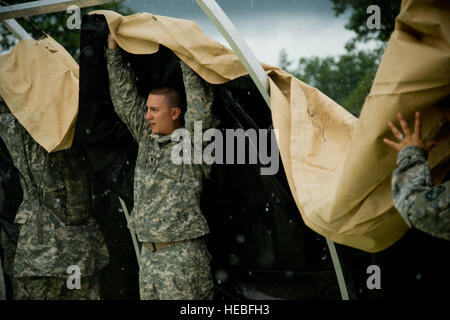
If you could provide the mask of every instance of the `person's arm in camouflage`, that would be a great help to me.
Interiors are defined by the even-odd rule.
[[[391,121],[388,124],[393,134],[400,142],[395,142],[385,138],[384,142],[399,152],[397,159],[398,168],[393,172],[392,179],[392,195],[395,206],[409,227],[413,227],[434,236],[450,240],[450,218],[449,214],[450,200],[448,188],[450,187],[448,183],[434,187],[433,188],[430,170],[427,160],[428,151],[438,143],[435,141],[424,141],[421,136],[421,120],[420,113],[416,111],[415,118],[415,127],[412,134],[403,116],[399,112],[397,115],[403,134]]]
[[[146,124],[144,120],[146,112],[146,101],[138,92],[135,81],[135,77],[130,65],[124,63],[122,57],[120,48],[112,49],[107,48],[106,51],[108,74],[109,73],[110,92],[111,98],[115,111],[121,119],[127,126],[138,143]]]
[[[426,160],[427,156],[427,151],[417,146],[408,146],[399,152],[397,160],[398,168],[393,172],[392,179],[392,193],[394,204],[396,208],[409,226],[430,234],[434,236],[450,240],[450,208],[449,183],[444,184],[433,187],[431,179],[430,169]]]
[[[193,138],[194,126],[195,121],[202,121],[202,131],[215,127],[218,123],[218,119],[212,114],[213,92],[212,87],[198,75],[187,65],[184,62],[180,61],[182,72],[186,95],[187,108],[184,119],[185,119],[185,127],[191,134]]]
[[[189,131],[193,145],[192,154],[194,164],[196,159],[202,159],[202,149],[195,147],[206,143],[202,140],[200,141],[195,141],[195,138],[203,139],[198,135],[194,135],[194,128],[196,127],[202,130],[202,134],[205,130],[218,126],[219,120],[212,114],[212,106],[214,97],[212,87],[191,69],[190,67],[180,60],[186,95],[186,99],[187,109],[184,117],[185,123],[185,128]],[[205,178],[210,178],[211,166],[204,163],[201,166]],[[201,123],[201,127],[198,127],[199,123]]]

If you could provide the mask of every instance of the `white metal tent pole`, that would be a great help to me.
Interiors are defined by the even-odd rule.
[[[338,283],[340,290],[342,300],[349,300],[349,297],[343,273],[338,255],[336,249],[334,242],[327,238],[326,239],[327,243],[330,253],[334,267],[337,278]]]
[[[7,29],[13,34],[16,39],[21,40],[28,39],[32,39],[31,35],[26,32],[26,31],[16,20],[3,18],[0,15],[0,22],[4,24]],[[2,8],[7,8],[0,5],[0,10],[4,9]]]
[[[33,1],[25,3],[17,4],[8,6],[0,7],[0,20],[9,19],[13,19],[21,17],[45,14],[63,11],[67,10],[69,6],[74,5],[80,8],[120,2],[124,0],[42,0],[40,1]]]
[[[139,271],[141,268],[141,258],[138,243],[136,236],[136,235],[130,228],[129,232],[130,231],[131,236],[135,251],[139,268]],[[118,197],[124,213],[126,219],[127,225],[128,227],[129,215],[125,202],[119,197]]]
[[[269,87],[268,77],[261,65],[247,44],[239,34],[234,25],[216,2],[215,0],[196,0],[197,3],[210,19],[228,42],[239,58],[248,72],[260,92],[263,96],[268,106],[270,107],[270,98],[268,93]],[[335,270],[341,294],[342,300],[349,300],[349,298],[342,270],[337,252],[333,241],[327,238],[326,239],[327,243]]]
[[[259,62],[254,54],[240,35],[233,24],[215,0],[195,0],[199,6],[216,26],[216,27],[222,34],[241,61],[268,105],[270,108],[270,98],[268,93],[269,87],[269,80],[262,66]]]
[[[16,20],[12,19],[7,19],[5,20],[0,20],[5,26],[14,36],[14,37],[20,41],[21,40],[28,39],[32,39],[32,38],[22,27]]]

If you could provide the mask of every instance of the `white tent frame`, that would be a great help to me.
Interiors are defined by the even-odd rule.
[[[199,6],[210,19],[222,34],[241,61],[269,107],[270,109],[269,82],[268,76],[254,54],[228,17],[215,0],[195,0]],[[10,6],[0,7],[0,20],[12,33],[18,40],[29,39],[33,38],[13,19],[21,17],[55,12],[64,11],[71,5],[76,5],[81,8],[109,3],[121,2],[123,0],[40,0]],[[327,238],[326,239],[334,267],[342,299],[349,300],[349,297],[341,265],[334,242]],[[140,265],[139,252],[136,237],[132,233],[132,237],[139,263]],[[119,198],[126,217],[128,221],[128,218],[126,207],[121,198]]]

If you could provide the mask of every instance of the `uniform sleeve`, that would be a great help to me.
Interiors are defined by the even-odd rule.
[[[181,61],[180,61],[185,89],[187,108],[184,119],[185,119],[185,127],[189,132],[193,142],[192,155],[193,160],[202,158],[202,149],[196,146],[207,144],[202,139],[202,135],[194,135],[194,128],[203,132],[211,128],[215,128],[219,124],[219,120],[213,115],[212,110],[213,99],[214,97],[212,87],[192,70],[188,65]],[[210,178],[211,166],[203,162],[201,165],[202,171],[205,178]]]
[[[392,178],[392,193],[394,204],[396,208],[409,226],[430,234],[434,236],[450,240],[450,219],[449,215],[450,199],[448,188],[449,188],[449,183],[433,187],[431,179],[430,169],[426,160],[427,156],[427,152],[423,149],[415,146],[410,146],[403,149],[399,152],[397,161],[398,167],[393,173]]]
[[[194,131],[194,126],[196,121],[201,121],[203,131],[218,125],[218,119],[213,114],[211,110],[213,101],[213,93],[211,85],[210,85],[199,76],[187,65],[184,62],[180,61],[182,70],[183,78],[186,94],[187,109],[185,115],[185,126],[192,135]]]
[[[127,126],[138,143],[146,126],[150,130],[144,118],[146,113],[146,102],[144,98],[139,95],[135,81],[135,77],[130,65],[124,63],[120,49],[106,49],[107,65],[109,76],[110,92],[111,98],[115,111],[121,119]]]

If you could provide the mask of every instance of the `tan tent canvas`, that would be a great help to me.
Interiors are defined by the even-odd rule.
[[[78,108],[78,89],[79,71],[78,64],[64,48],[50,37],[40,40],[22,40],[14,48],[10,54],[0,55],[0,95],[18,120],[36,141],[40,143],[48,152],[64,149],[71,145],[74,133]]]
[[[382,137],[389,135],[387,121],[395,119],[395,114],[400,111],[410,120],[416,110],[424,112],[424,135],[432,135],[442,126],[443,112],[437,105],[443,104],[450,91],[449,69],[450,17],[448,5],[438,2],[416,0],[403,2],[401,13],[397,19],[397,25],[382,60],[371,91],[365,103],[360,119],[354,117],[340,106],[319,91],[280,69],[263,65],[270,78],[271,107],[274,127],[279,130],[278,141],[283,163],[291,191],[304,221],[311,229],[339,243],[370,252],[380,251],[394,243],[406,232],[407,228],[400,216],[393,207],[390,191],[390,175],[395,166],[395,153],[382,143]],[[144,13],[124,17],[112,11],[94,11],[105,16],[112,34],[123,49],[134,54],[147,54],[156,52],[160,44],[169,48],[209,83],[220,84],[247,74],[237,56],[227,48],[204,35],[194,22]],[[445,132],[440,138],[440,145],[430,153],[430,163],[433,169],[434,178],[438,181],[448,169],[448,164],[444,165],[450,153],[449,142],[449,133]]]

